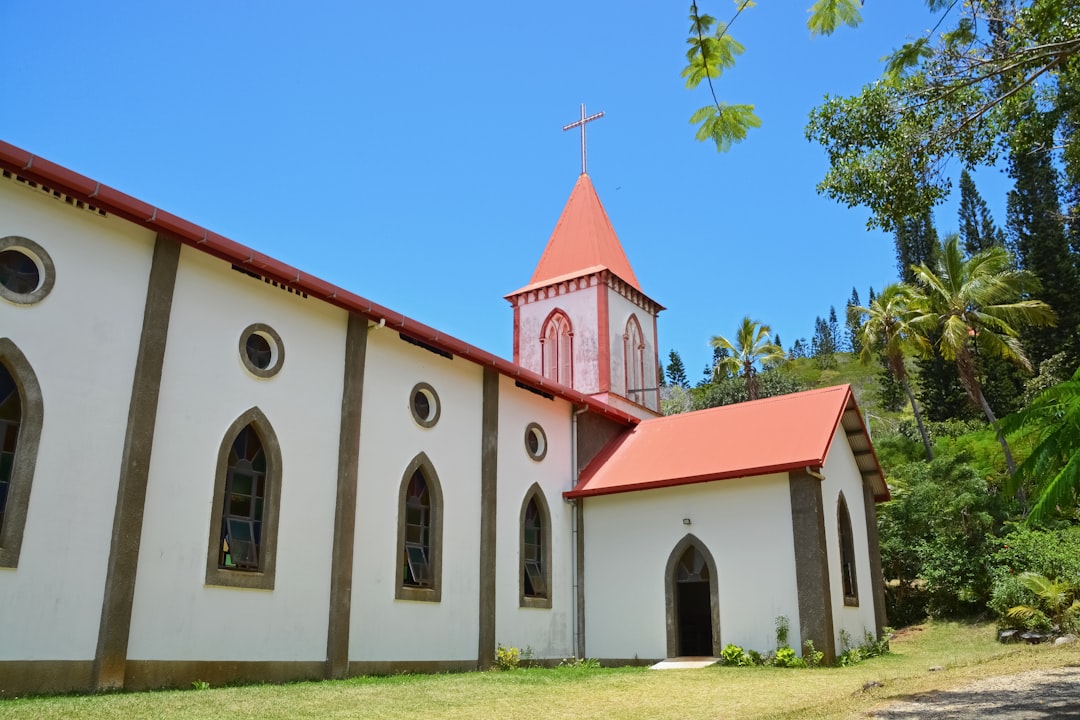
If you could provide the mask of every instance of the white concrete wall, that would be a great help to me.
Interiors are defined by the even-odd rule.
[[[496,565],[496,638],[498,643],[521,648],[531,647],[539,658],[564,658],[573,655],[573,582],[572,507],[561,495],[572,485],[571,448],[571,404],[559,399],[549,400],[517,387],[511,378],[500,377]],[[551,608],[522,608],[519,601],[520,565],[520,516],[526,494],[535,482],[542,490],[552,518],[549,530],[551,537]],[[525,449],[525,429],[533,421],[543,427],[547,440],[547,452],[542,461],[534,461]]]
[[[482,394],[482,367],[460,358],[447,359],[403,341],[391,328],[369,329],[361,427],[350,642],[350,661],[416,660],[421,661],[465,660],[476,659],[479,623],[479,548]],[[399,490],[406,467],[421,451],[428,455],[440,482],[444,499],[442,548],[441,603],[395,600],[395,581],[400,571],[397,532]],[[428,382],[440,397],[441,417],[433,428],[422,428],[415,422],[410,411],[410,391],[417,382]]]
[[[823,509],[830,575],[830,594],[832,603],[837,654],[844,651],[841,641],[841,630],[846,631],[852,645],[861,645],[866,632],[875,633],[876,625],[873,601],[875,578],[871,576],[866,529],[866,517],[861,476],[841,425],[836,432],[822,472],[825,477],[822,488]],[[838,523],[838,504],[841,490],[845,497],[850,517],[856,561],[856,577],[859,603],[857,607],[844,606]]]
[[[597,293],[604,290],[599,286],[591,286],[523,304],[519,307],[519,356],[518,365],[543,375],[541,348],[539,340],[544,322],[553,310],[560,309],[570,318],[573,331],[573,387],[583,393],[594,393],[599,391],[599,367],[598,306]]]
[[[625,348],[624,337],[627,331],[627,324],[632,314],[636,316],[642,332],[646,347],[644,351],[644,388],[657,388],[657,343],[653,316],[640,307],[612,289],[608,288],[611,356],[611,391],[627,398]],[[644,394],[644,406],[658,411],[657,391],[648,389]]]
[[[166,350],[148,488],[131,627],[129,658],[137,660],[325,660],[325,656],[347,313],[313,298],[305,299],[230,269],[230,265],[185,246],[181,253]],[[275,588],[271,591],[205,585],[207,546],[211,526],[218,527],[221,518],[211,518],[218,453],[230,424],[251,407],[259,407],[271,425],[281,447],[282,469]],[[281,336],[285,359],[279,374],[263,380],[252,375],[243,366],[238,349],[242,330],[254,323],[266,323]]]
[[[666,656],[665,568],[672,550],[687,533],[693,533],[708,549],[717,563],[721,644],[735,643],[747,649],[767,651],[775,648],[775,617],[783,615],[790,620],[790,638],[800,637],[788,477],[785,473],[588,498],[584,499],[586,655],[599,658],[660,658]],[[685,526],[682,519],[690,518],[692,525]]]
[[[43,394],[44,418],[18,569],[0,568],[0,660],[19,659],[85,660],[94,658],[127,417],[154,241],[153,234],[118,218],[104,218],[7,179],[0,179],[0,236],[19,235],[38,243],[52,258],[57,276],[53,291],[39,304],[19,307],[0,298],[0,334],[16,343],[34,370]]]

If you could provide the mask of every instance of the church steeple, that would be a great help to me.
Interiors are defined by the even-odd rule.
[[[528,285],[506,296],[514,308],[514,361],[557,382],[595,396],[625,411],[647,418],[659,413],[658,367],[656,316],[664,308],[645,295],[587,173],[580,174]]]
[[[530,281],[530,286],[599,268],[606,268],[640,292],[641,288],[626,255],[588,175],[584,173],[579,176],[567,202]]]

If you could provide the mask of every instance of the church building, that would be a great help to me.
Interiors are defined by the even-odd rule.
[[[642,288],[584,167],[527,284],[505,296],[513,311],[513,361],[503,359],[23,149],[0,143],[0,695],[323,678],[382,673],[474,670],[490,667],[498,644],[530,649],[543,663],[584,656],[609,664],[653,662],[677,656],[715,657],[728,642],[763,652],[775,648],[775,619],[786,617],[796,651],[808,639],[831,660],[842,650],[842,638],[878,634],[886,621],[874,504],[890,497],[852,391],[846,385],[667,417],[659,415],[657,317],[663,307]]]

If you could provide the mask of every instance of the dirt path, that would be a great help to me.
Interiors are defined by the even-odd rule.
[[[1080,720],[1080,667],[1065,667],[984,679],[950,690],[927,692],[869,713],[865,717],[896,720],[912,718],[975,720],[979,718],[1003,718],[1007,720],[1037,720],[1059,718]]]

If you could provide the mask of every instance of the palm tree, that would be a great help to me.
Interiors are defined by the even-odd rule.
[[[1073,495],[1080,487],[1080,368],[1071,379],[1049,388],[1039,395],[1023,410],[1002,420],[1002,427],[1007,432],[1034,429],[1037,444],[1026,460],[1019,466],[1017,475],[1010,481],[1015,486],[1026,479],[1034,479],[1038,482],[1036,499],[1028,517],[1028,522],[1038,522],[1047,518],[1058,505]]]
[[[977,338],[979,350],[989,352],[1016,363],[1030,372],[1031,365],[1017,337],[1017,327],[1052,324],[1057,320],[1053,310],[1041,300],[1020,299],[1039,289],[1038,280],[1028,272],[1015,269],[1007,250],[996,245],[965,259],[959,247],[959,237],[953,233],[946,241],[933,270],[922,264],[912,268],[922,292],[923,315],[912,323],[923,331],[923,336],[935,331],[941,334],[936,344],[943,358],[956,363],[961,382],[970,400],[983,411],[994,430],[1003,449],[1010,476],[1015,474],[1016,467],[1004,434],[993,411],[982,392],[973,348]]]
[[[771,328],[746,316],[738,328],[735,344],[722,336],[714,336],[710,342],[711,347],[729,350],[731,355],[719,359],[713,371],[723,370],[733,375],[742,375],[745,380],[748,400],[758,400],[760,391],[756,376],[757,372],[756,366],[759,362],[764,365],[783,361],[785,357],[783,349],[770,340]]]
[[[850,306],[848,311],[851,322],[865,318],[857,336],[861,347],[860,360],[868,364],[879,352],[883,354],[890,373],[901,385],[909,400],[923,442],[927,460],[933,460],[932,448],[919,407],[909,383],[904,361],[904,347],[925,348],[926,340],[916,332],[913,323],[921,315],[916,305],[918,294],[909,286],[902,284],[888,285],[868,306]]]

